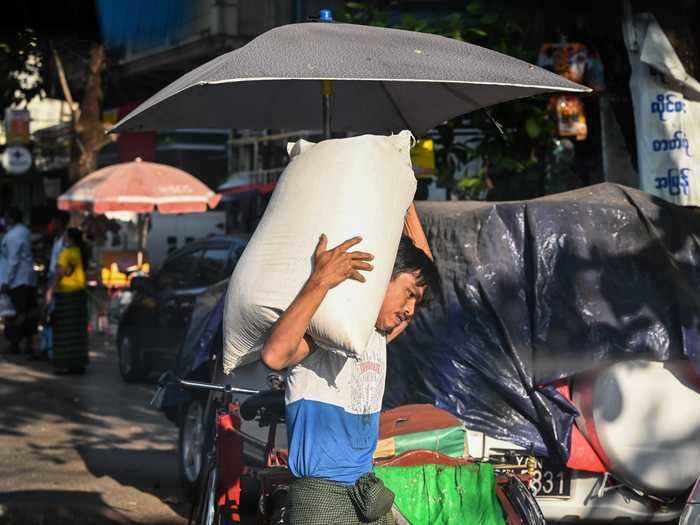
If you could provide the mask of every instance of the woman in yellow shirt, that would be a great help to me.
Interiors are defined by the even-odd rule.
[[[54,310],[51,319],[53,334],[53,363],[55,371],[59,373],[84,373],[88,360],[88,314],[85,270],[87,266],[87,250],[79,229],[70,228],[64,233],[64,247],[58,258],[56,272],[56,279],[53,286]]]

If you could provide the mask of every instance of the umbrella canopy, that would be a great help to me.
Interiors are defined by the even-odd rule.
[[[199,180],[182,170],[166,165],[142,161],[138,157],[135,161],[113,165],[101,169],[80,180],[65,193],[58,198],[58,208],[65,210],[78,210],[102,213],[113,211],[128,211],[140,213],[152,212],[157,208],[160,213],[178,213],[203,212],[218,205],[220,197]]]
[[[401,30],[337,23],[303,23],[283,26],[268,31],[241,48],[222,55],[193,70],[154,95],[119,122],[111,131],[121,131],[180,127],[317,129],[323,124],[320,80],[333,80],[331,111],[334,130],[384,133],[408,128],[417,135],[450,118],[502,102],[542,93],[563,91],[586,92],[591,90],[536,66],[494,51],[437,35]]]

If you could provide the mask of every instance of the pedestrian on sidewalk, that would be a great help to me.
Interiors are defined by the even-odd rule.
[[[70,221],[70,214],[62,210],[57,210],[50,222],[49,227],[49,232],[53,238],[47,274],[47,283],[45,293],[45,319],[41,351],[45,357],[51,358],[53,347],[53,330],[50,322],[50,318],[54,308],[54,304],[52,298],[52,291],[55,286],[57,278],[56,271],[59,257],[64,247],[64,235]]]
[[[87,248],[84,242],[81,231],[76,228],[68,228],[63,237],[63,248],[59,254],[55,270],[56,276],[55,283],[46,296],[54,305],[51,321],[53,333],[53,354],[52,359],[54,368],[57,373],[84,373],[88,362],[88,305],[86,288]]]
[[[10,344],[10,352],[18,353],[22,350],[21,346],[23,339],[25,343],[24,351],[31,357],[34,353],[33,340],[37,327],[37,282],[32,251],[31,234],[29,230],[22,222],[22,213],[17,207],[10,207],[6,213],[7,231],[0,244],[0,293],[7,293],[15,309],[16,313],[14,317],[5,318],[5,336]]]
[[[57,210],[55,214],[52,218],[49,225],[49,230],[53,237],[53,241],[52,246],[48,270],[48,278],[50,285],[53,285],[56,277],[56,270],[59,256],[64,247],[64,236],[70,220],[70,215],[68,212],[61,210]]]

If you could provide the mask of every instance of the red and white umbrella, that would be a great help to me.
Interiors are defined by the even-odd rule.
[[[193,176],[182,170],[168,165],[142,161],[138,157],[135,161],[108,166],[92,173],[72,186],[69,190],[58,198],[58,209],[70,211],[90,211],[94,213],[102,213],[116,211],[129,211],[139,213],[149,213],[156,209],[161,213],[179,213],[202,212],[217,205],[221,197]]]

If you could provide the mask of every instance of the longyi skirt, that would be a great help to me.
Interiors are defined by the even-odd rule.
[[[56,369],[77,369],[84,368],[88,363],[88,304],[86,291],[82,290],[74,292],[54,294],[55,305],[51,320],[53,335],[53,364]]]

